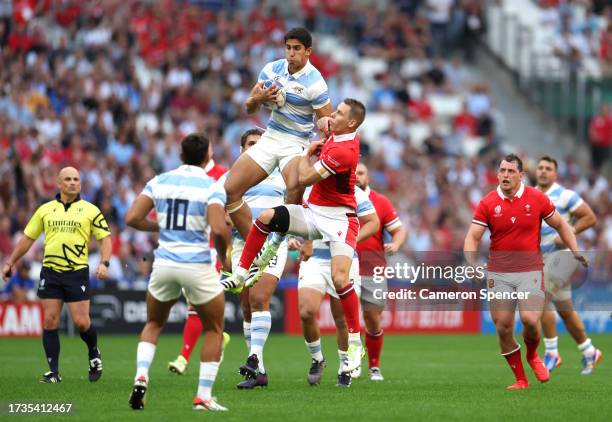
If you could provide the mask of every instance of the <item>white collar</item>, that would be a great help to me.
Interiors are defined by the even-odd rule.
[[[204,168],[204,170],[207,174],[215,165],[215,163],[213,159],[210,159]]]
[[[363,189],[366,195],[369,197],[371,191],[370,186],[368,186],[364,189]]]
[[[205,169],[199,166],[183,164],[179,168],[180,170],[190,172],[194,172],[199,173],[206,174],[206,173]]]
[[[356,136],[356,132],[351,132],[351,133],[336,135],[334,133],[333,137],[333,141],[336,142],[341,142],[353,140]]]
[[[311,64],[310,65],[309,59],[307,62],[304,67],[297,72],[290,74],[288,68],[288,62],[289,61],[285,60],[285,71],[286,71],[288,75],[297,80],[298,79],[311,69],[310,68]]]
[[[505,195],[501,189],[501,188],[498,184],[497,191],[498,194],[501,199],[507,199],[511,201],[515,198],[521,198],[522,194],[524,193],[525,187],[523,183],[521,182],[519,189],[514,196],[514,198],[509,198]]]

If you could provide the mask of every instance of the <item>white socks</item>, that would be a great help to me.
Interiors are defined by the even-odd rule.
[[[592,342],[590,338],[586,338],[588,339],[583,343],[579,345],[578,344],[578,348],[583,355],[583,356],[588,357],[592,357],[596,350],[594,346],[593,347]]]
[[[546,353],[550,353],[554,355],[558,355],[558,337],[553,337],[555,338],[544,338],[545,349]]]
[[[247,347],[247,350],[250,351],[251,345],[251,323],[249,322],[243,321],[243,329],[244,339],[246,343]]]
[[[259,361],[259,373],[265,373],[265,369],[263,361],[263,349],[270,332],[271,326],[271,315],[269,311],[261,311],[259,312],[253,312],[251,318],[251,340],[250,355],[255,354]]]
[[[212,395],[212,387],[216,378],[219,368],[221,362],[200,362],[200,369],[199,382],[197,392],[197,396],[203,400],[207,400],[211,399]]]
[[[312,358],[319,362],[323,361],[323,356],[321,346],[321,342],[319,338],[318,340],[308,343],[310,342],[305,342],[308,348]]]
[[[154,357],[156,348],[156,345],[151,343],[141,341],[138,343],[137,352],[137,370],[135,380],[139,380],[143,375],[147,383],[149,379],[148,371],[149,373],[149,368]]]

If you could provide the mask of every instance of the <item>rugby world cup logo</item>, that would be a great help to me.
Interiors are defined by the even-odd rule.
[[[525,206],[525,212],[527,216],[530,216],[531,214],[531,205],[527,204]]]
[[[494,217],[500,217],[501,215],[501,205],[497,205],[494,209]]]

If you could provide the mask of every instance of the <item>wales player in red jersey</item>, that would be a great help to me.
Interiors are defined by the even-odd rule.
[[[479,243],[486,229],[490,229],[491,237],[488,264],[487,287],[495,296],[490,302],[490,311],[499,339],[501,354],[505,357],[517,380],[507,389],[512,390],[528,388],[528,383],[523,367],[519,345],[514,336],[514,321],[517,304],[521,321],[524,327],[523,336],[526,347],[526,359],[539,382],[548,382],[549,372],[537,353],[537,348],[540,342],[540,321],[543,312],[545,299],[542,256],[540,250],[540,229],[543,221],[556,230],[561,239],[584,266],[588,266],[588,260],[578,252],[575,235],[567,223],[559,214],[550,199],[541,191],[523,184],[523,168],[521,158],[511,153],[500,162],[497,177],[500,185],[481,200],[476,210],[464,243],[464,254],[469,264],[475,266]]]

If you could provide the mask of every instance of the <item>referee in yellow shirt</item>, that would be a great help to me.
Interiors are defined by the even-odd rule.
[[[101,354],[97,346],[97,334],[89,315],[90,302],[88,256],[88,244],[91,233],[100,243],[101,262],[96,271],[96,278],[106,280],[111,252],[111,234],[105,218],[96,206],[80,198],[81,183],[79,173],[74,167],[66,167],[59,172],[57,183],[60,192],[55,199],[40,206],[30,220],[24,230],[24,235],[20,240],[2,270],[4,277],[9,277],[15,264],[31,247],[42,232],[45,236],[43,264],[38,291],[44,310],[43,344],[50,370],[42,376],[41,383],[57,383],[61,381],[58,369],[60,346],[58,329],[60,313],[64,302],[66,302],[72,318],[88,348],[89,358],[89,381],[94,382],[101,378],[102,370]]]

